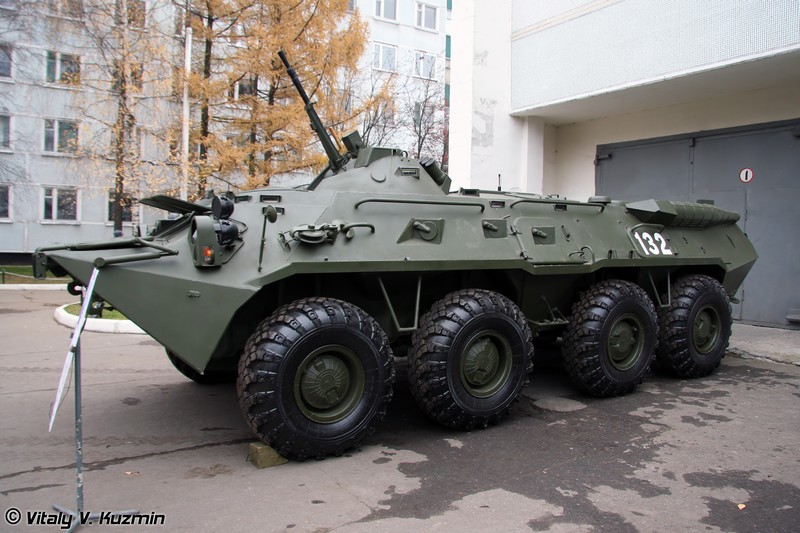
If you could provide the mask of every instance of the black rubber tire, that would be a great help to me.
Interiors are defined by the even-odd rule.
[[[622,280],[608,280],[597,283],[581,295],[573,306],[569,323],[564,332],[563,355],[565,367],[573,382],[585,392],[597,397],[608,397],[620,395],[630,392],[641,382],[651,367],[654,360],[657,341],[657,318],[653,303],[644,290],[636,284]],[[623,353],[618,353],[611,347],[614,342]]]
[[[190,366],[167,349],[167,355],[170,361],[177,370],[186,377],[197,383],[205,385],[212,385],[228,383],[232,383],[236,380],[236,376],[235,372],[212,371],[207,371],[202,374]]]
[[[671,302],[669,307],[659,311],[660,339],[657,355],[658,368],[670,374],[685,378],[694,378],[708,375],[718,367],[727,350],[732,326],[732,316],[729,297],[723,286],[715,279],[705,275],[688,275],[673,282],[671,288]]]
[[[358,446],[362,439],[373,432],[377,424],[384,416],[391,397],[394,377],[393,358],[386,334],[374,319],[355,305],[335,299],[318,297],[301,299],[280,308],[260,324],[248,340],[239,362],[237,384],[238,399],[244,418],[257,436],[283,456],[293,460],[320,459],[330,455],[341,455],[345,450]],[[303,391],[311,392],[304,380],[313,373],[311,364],[320,359],[341,361],[336,371],[346,368],[347,377],[338,382],[344,389],[335,391],[336,400],[330,409],[344,411],[327,416],[324,408],[312,404],[321,397],[308,400]]]
[[[512,301],[500,294],[485,290],[467,289],[449,294],[435,304],[421,319],[420,326],[414,334],[409,355],[409,384],[416,402],[429,417],[450,428],[468,430],[497,423],[504,417],[528,380],[533,354],[532,333],[522,312]],[[487,383],[470,382],[469,374],[476,375],[475,365],[465,370],[465,361],[469,366],[471,352],[473,364],[486,354],[471,351],[480,344],[497,354],[496,368],[492,368],[494,361],[490,354],[489,371],[484,375],[485,368],[478,369],[479,379],[488,376]]]

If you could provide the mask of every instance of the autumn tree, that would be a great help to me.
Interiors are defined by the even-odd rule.
[[[373,99],[374,104],[359,115],[359,125],[363,138],[368,145],[393,147],[403,149],[415,157],[427,156],[443,163],[446,145],[447,125],[447,113],[444,96],[444,85],[437,80],[436,61],[427,53],[412,62],[397,60],[394,71],[369,68],[362,69],[361,94]],[[399,71],[415,73],[413,76],[399,75]]]
[[[337,135],[354,128],[363,109],[377,105],[375,98],[347,103],[353,90],[347,83],[358,70],[366,40],[367,26],[357,13],[347,11],[347,0],[319,0],[304,2],[293,0],[194,0],[189,15],[199,47],[190,81],[194,106],[199,112],[199,123],[192,129],[199,147],[197,157],[197,195],[204,194],[209,177],[232,183],[241,175],[246,187],[266,186],[272,176],[302,169],[320,169],[326,162],[308,122],[303,105],[277,55],[278,50],[284,50],[303,81],[323,120]]]
[[[12,79],[12,72],[16,75],[25,61],[21,61],[23,53],[28,61],[30,57],[26,50],[15,49],[14,43],[22,40],[29,32],[30,19],[26,21],[25,12],[15,5],[4,5],[0,2],[0,78],[7,79]],[[0,149],[7,148],[11,145],[12,137],[10,117],[7,113],[14,108],[13,96],[8,91],[0,90],[0,142]],[[3,156],[0,160],[0,185],[26,179],[24,168],[17,161]]]
[[[381,145],[383,141],[391,137],[394,127],[391,120],[385,120],[389,113],[394,107],[395,86],[396,72],[378,72],[371,68],[371,54],[365,54],[359,59],[340,68],[335,79],[327,78],[323,81],[322,88],[324,96],[316,107],[331,131],[337,139],[357,129],[366,145]]]
[[[80,82],[90,90],[82,107],[85,116],[100,124],[93,142],[85,147],[86,152],[98,162],[98,168],[108,163],[112,168],[114,189],[111,215],[115,233],[122,231],[124,212],[130,208],[134,197],[129,192],[154,188],[154,181],[165,181],[170,173],[157,161],[143,162],[143,146],[145,135],[150,134],[150,141],[164,137],[157,131],[161,126],[169,71],[162,66],[175,53],[170,32],[155,15],[156,11],[170,6],[166,1],[147,3],[143,0],[83,1],[82,29],[86,39],[87,72]],[[149,184],[140,187],[138,182],[150,180]]]
[[[390,73],[382,72],[367,68],[365,79],[352,85],[361,87],[361,92],[368,101],[372,100],[374,105],[365,105],[359,116],[359,128],[365,144],[373,146],[390,146],[395,143],[402,128],[402,122],[396,115],[396,106],[395,97],[399,87],[399,77],[395,72]]]
[[[198,148],[191,154],[195,164],[194,168],[195,192],[192,196],[202,197],[205,193],[208,176],[213,173],[214,161],[209,161],[209,152],[214,140],[211,134],[216,108],[225,104],[228,85],[225,78],[219,74],[226,59],[224,52],[238,22],[249,5],[235,0],[176,0],[174,4],[178,17],[178,26],[192,30],[191,33],[185,30],[183,46],[188,48],[192,55],[191,68],[189,72],[184,71],[183,66],[176,65],[176,85],[184,81],[189,83],[194,107],[199,110],[199,121],[195,122],[190,139],[191,145]],[[184,145],[183,150],[189,149]]]
[[[407,92],[401,101],[406,119],[404,126],[409,131],[412,144],[410,152],[414,157],[429,156],[442,163],[446,141],[447,118],[442,84],[432,79],[423,79],[416,82]]]

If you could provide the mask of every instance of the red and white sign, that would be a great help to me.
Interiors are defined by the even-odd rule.
[[[740,171],[739,178],[742,183],[747,183],[751,182],[754,178],[754,173],[753,169],[749,168],[744,168]]]

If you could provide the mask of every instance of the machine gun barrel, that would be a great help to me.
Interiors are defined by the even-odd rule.
[[[316,133],[324,149],[329,160],[329,167],[335,175],[342,168],[344,159],[338,151],[326,130],[311,101],[306,93],[296,72],[289,63],[284,50],[279,50],[278,55],[285,66],[290,77],[305,105],[306,112],[311,122],[311,127]]]

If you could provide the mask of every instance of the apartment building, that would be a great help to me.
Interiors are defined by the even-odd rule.
[[[180,103],[174,83],[174,66],[184,63],[181,19],[183,3],[170,0],[116,0],[109,2],[82,0],[0,0],[0,254],[20,256],[45,245],[111,238],[114,173],[111,133],[116,123],[118,89],[115,84],[114,58],[98,48],[98,40],[116,25],[125,25],[127,40],[158,51],[150,63],[128,65],[130,100],[136,122],[127,161],[137,169],[125,184],[126,196],[136,198],[159,191],[178,195],[180,136],[175,134],[175,122],[180,116]],[[446,83],[445,31],[449,12],[446,0],[349,0],[349,10],[358,10],[369,26],[370,40],[362,60],[363,83],[354,98],[363,98],[390,79],[397,92],[393,105],[387,106],[371,124],[374,142],[441,157],[445,154],[446,128],[443,105]],[[123,210],[124,234],[131,235],[138,226],[143,232],[162,213],[134,203]],[[233,102],[253,88],[238,80],[230,89]],[[428,136],[425,143],[418,143],[421,131]],[[435,140],[429,130],[437,128]],[[278,186],[287,180],[275,179]]]
[[[115,57],[100,41],[110,42],[114,25],[125,25],[131,47],[159,39],[165,55],[174,55],[174,40],[171,36],[172,6],[165,0],[118,0],[114,2],[83,2],[79,0],[52,0],[45,2],[2,0],[0,4],[0,254],[24,254],[44,245],[112,238],[112,207],[114,188],[112,132],[116,120],[119,88],[115,86]],[[125,156],[142,169],[126,185],[126,197],[137,196],[153,186],[153,179],[165,184],[174,179],[174,169],[165,164],[165,155],[157,143],[164,106],[172,106],[159,83],[170,71],[162,65],[131,63],[128,74],[131,111],[137,120],[132,129],[134,152]],[[126,206],[123,213],[126,234],[132,232],[132,223],[145,218],[144,208]]]
[[[374,93],[385,83],[392,83],[394,100],[372,123],[363,125],[365,139],[372,144],[401,147],[415,156],[426,155],[441,160],[446,159],[447,147],[447,109],[449,59],[447,55],[447,28],[452,6],[452,0],[349,0],[350,9],[357,9],[369,25],[370,45],[362,61],[362,71],[368,73],[361,81],[360,94],[364,97]]]

